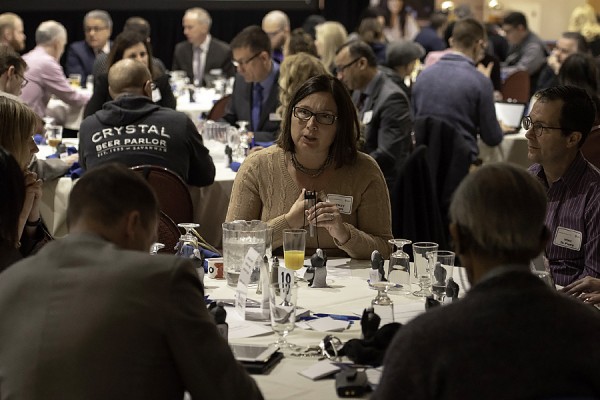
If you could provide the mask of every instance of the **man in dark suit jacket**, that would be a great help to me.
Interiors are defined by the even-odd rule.
[[[226,341],[221,337],[205,304],[202,284],[190,260],[163,255],[150,256],[147,251],[156,238],[158,205],[155,195],[142,177],[122,166],[110,164],[84,174],[71,193],[68,214],[70,233],[68,237],[49,243],[38,254],[11,266],[0,275],[0,389],[2,398],[37,399],[182,399],[185,390],[195,399],[262,399],[259,389],[240,364],[236,362]]]
[[[110,16],[106,11],[100,10],[92,10],[85,15],[84,22],[85,40],[74,42],[68,46],[65,67],[65,72],[67,76],[71,74],[80,74],[84,85],[87,76],[92,74],[94,62],[97,55],[103,53],[109,54],[110,48],[110,43],[109,39],[112,31],[112,20]]]
[[[458,270],[465,270],[469,281],[473,286],[463,299],[427,312],[400,329],[386,352],[383,376],[372,399],[551,399],[599,398],[600,380],[598,334],[600,327],[600,316],[597,310],[581,301],[568,298],[547,285],[530,271],[529,261],[543,251],[550,234],[544,225],[547,202],[545,188],[523,169],[507,164],[489,164],[467,176],[455,192],[452,203],[450,232],[462,267],[454,267],[454,279],[458,281]],[[434,273],[432,279],[443,274]]]
[[[276,112],[279,102],[279,65],[271,59],[271,46],[269,36],[259,26],[249,26],[240,32],[231,42],[234,64],[239,72],[236,76],[231,99],[226,109],[223,119],[231,124],[235,124],[238,120],[249,121],[248,130],[253,133],[255,144],[260,145],[269,145],[276,140],[279,130],[281,118]]]
[[[384,74],[377,69],[377,61],[372,49],[367,43],[360,41],[351,41],[340,48],[335,59],[338,78],[343,81],[350,90],[354,90],[353,100],[358,110],[360,119],[364,127],[364,145],[363,150],[376,160],[385,176],[388,187],[391,188],[396,179],[396,167],[404,161],[410,152],[412,124],[408,96]]]
[[[194,84],[205,86],[207,83],[207,77],[212,69],[220,69],[225,76],[229,77],[234,74],[234,67],[231,61],[231,51],[228,44],[213,37],[209,34],[212,21],[211,17],[206,10],[197,7],[186,10],[182,22],[187,41],[180,42],[176,45],[173,57],[172,70],[183,70]]]

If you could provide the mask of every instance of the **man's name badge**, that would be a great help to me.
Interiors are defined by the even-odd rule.
[[[557,246],[577,251],[581,250],[582,237],[582,233],[578,231],[562,227],[557,227],[556,233],[553,244]]]
[[[367,111],[365,111],[363,115],[362,122],[365,125],[370,123],[372,119],[372,117],[373,111],[371,110]]]

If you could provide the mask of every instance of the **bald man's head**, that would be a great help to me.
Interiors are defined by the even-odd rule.
[[[151,74],[147,67],[142,63],[136,60],[130,59],[124,59],[117,62],[110,68],[108,76],[109,88],[110,93],[113,99],[121,95],[126,93],[130,94],[143,95],[150,97],[152,92],[151,88],[152,78]]]

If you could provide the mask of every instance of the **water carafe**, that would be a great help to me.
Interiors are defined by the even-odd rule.
[[[266,237],[267,231],[267,223],[259,220],[246,221],[241,220],[230,222],[226,222],[222,224],[223,236],[223,258],[225,274],[229,286],[236,287],[246,254],[251,247],[258,252],[260,256],[253,268],[251,275],[250,284],[257,284],[260,275],[259,272],[265,250]]]

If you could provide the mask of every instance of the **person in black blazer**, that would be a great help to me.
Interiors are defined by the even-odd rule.
[[[126,58],[133,58],[147,65],[152,74],[153,80],[156,86],[153,91],[152,100],[157,104],[161,106],[176,109],[177,103],[170,86],[168,75],[159,71],[151,61],[153,59],[151,49],[143,35],[133,31],[126,31],[119,34],[116,39],[110,54],[109,53],[107,71],[115,63],[120,60]],[[100,110],[105,103],[112,100],[108,88],[108,72],[95,76],[94,89],[93,94],[84,111],[84,118]]]
[[[260,27],[254,25],[244,29],[231,41],[234,62],[238,71],[235,81],[231,98],[227,106],[223,120],[235,125],[240,120],[249,121],[248,130],[253,133],[255,142],[259,145],[269,145],[276,140],[279,132],[281,118],[276,111],[279,105],[279,64],[273,61],[271,57],[271,46],[269,37]],[[262,96],[262,102],[260,107],[255,106],[258,96]]]
[[[191,82],[197,85],[205,86],[207,82],[206,78],[210,71],[214,69],[220,69],[225,76],[230,77],[234,75],[234,67],[231,61],[232,57],[230,48],[228,44],[213,37],[209,33],[212,21],[210,16],[204,9],[196,7],[187,10],[183,18],[182,23],[187,40],[177,44],[175,48],[173,57],[172,70],[184,70]]]
[[[390,190],[396,179],[396,166],[400,165],[410,154],[412,122],[409,101],[407,95],[378,69],[375,54],[369,45],[362,41],[350,41],[340,48],[335,58],[335,64],[337,68],[337,76],[349,89],[354,91],[353,100],[357,108],[360,120],[364,128],[364,138],[365,142],[362,150],[375,159],[384,174]]]

